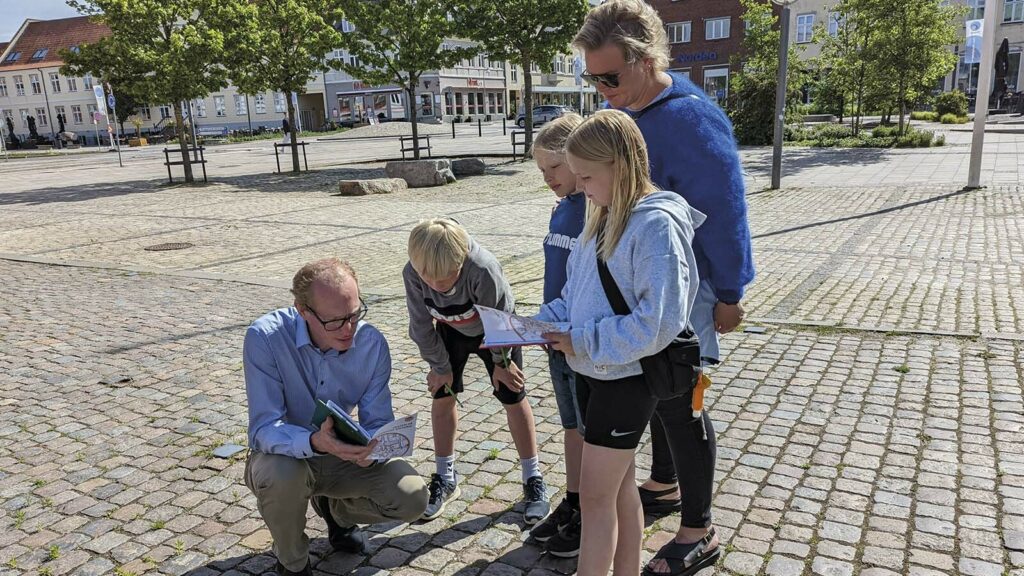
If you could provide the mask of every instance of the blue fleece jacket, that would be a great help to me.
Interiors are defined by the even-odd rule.
[[[755,276],[742,169],[731,124],[725,113],[688,79],[679,74],[670,73],[674,84],[668,93],[662,95],[641,111],[623,110],[634,116],[648,147],[652,179],[661,189],[677,192],[694,208],[707,216],[707,220],[696,232],[693,244],[701,280],[707,279],[714,288],[718,300],[732,304],[742,299],[745,288]]]
[[[575,354],[566,359],[575,372],[601,380],[612,380],[642,374],[639,359],[663,350],[685,327],[698,290],[698,278],[694,253],[690,245],[696,228],[705,218],[678,195],[670,192],[656,192],[638,202],[607,266],[632,313],[623,316],[615,315],[603,289],[597,267],[595,239],[581,240],[570,254],[567,270],[568,278],[561,297],[543,306],[536,318],[546,321],[571,322],[570,333]]]

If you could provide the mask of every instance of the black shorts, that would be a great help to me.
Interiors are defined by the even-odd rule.
[[[470,337],[464,335],[457,330],[444,323],[436,322],[435,329],[443,343],[448,354],[453,377],[452,390],[455,394],[463,392],[463,373],[470,355],[475,355],[483,361],[489,377],[493,378],[495,365],[490,350],[480,348],[484,336]],[[527,396],[525,387],[519,392],[514,392],[502,384],[492,394],[503,404],[517,404]],[[511,348],[511,358],[521,370],[523,366],[521,347]],[[443,398],[451,395],[443,387],[434,394],[435,399]]]
[[[636,449],[647,426],[653,415],[658,402],[649,392],[642,374],[615,380],[599,380],[576,373],[577,398],[585,429],[585,443],[615,449]]]

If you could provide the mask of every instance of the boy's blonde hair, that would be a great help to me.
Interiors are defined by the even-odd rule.
[[[305,308],[310,308],[312,293],[312,285],[316,282],[320,282],[335,288],[342,286],[349,278],[359,284],[355,271],[348,262],[335,258],[325,258],[305,264],[294,276],[291,291],[297,304]]]
[[[413,267],[420,276],[433,280],[446,278],[455,273],[461,268],[469,252],[470,246],[470,237],[466,230],[454,220],[443,218],[435,218],[420,221],[410,233],[408,244],[408,257]]]
[[[613,0],[593,8],[589,11],[581,28],[573,40],[573,45],[585,51],[594,51],[609,43],[621,47],[626,63],[635,63],[645,58],[650,58],[655,71],[660,72],[667,70],[671,61],[668,37],[663,23],[655,9],[643,0]]]
[[[583,241],[598,237],[597,252],[605,262],[610,259],[626,227],[633,209],[641,199],[657,189],[651,180],[647,149],[641,132],[630,116],[618,110],[601,110],[583,122],[570,136],[566,145],[566,152],[576,158],[592,162],[610,164],[613,171],[610,207],[600,207],[588,201],[586,225],[583,234]]]
[[[579,114],[573,113],[567,113],[545,124],[536,134],[533,145],[533,149],[538,149],[553,153],[559,154],[564,153],[565,148],[565,144],[570,134],[583,122],[583,118]]]

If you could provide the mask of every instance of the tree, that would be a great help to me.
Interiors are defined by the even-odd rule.
[[[246,2],[225,2],[218,16],[226,33],[225,52],[231,80],[243,94],[257,94],[269,89],[286,94],[293,172],[300,172],[296,130],[295,106],[290,94],[305,94],[307,84],[317,73],[328,70],[328,54],[340,44],[341,38],[334,25],[342,21],[342,12],[337,3],[330,0],[254,0]]]
[[[733,123],[737,139],[741,144],[762,145],[771,143],[774,129],[775,101],[779,64],[778,54],[781,36],[778,26],[778,17],[774,14],[770,4],[757,0],[740,0],[744,10],[743,20],[746,24],[746,32],[742,42],[742,51],[733,58],[733,72],[731,80],[731,93],[726,107]],[[806,82],[807,76],[795,48],[790,47],[788,58],[786,106],[789,113],[793,113],[801,102],[801,89]]]
[[[182,114],[182,102],[202,97],[225,86],[227,77],[222,61],[223,49],[223,36],[212,17],[218,0],[69,0],[68,4],[110,28],[110,35],[94,43],[81,46],[77,52],[63,51],[65,63],[62,74],[81,75],[87,72],[105,79],[132,78],[133,94],[146,96],[144,101],[172,103],[186,182],[194,181],[188,150],[188,136]]]
[[[405,92],[414,145],[414,158],[419,159],[416,93],[420,78],[427,71],[451,67],[478,52],[477,48],[457,45],[445,41],[457,37],[456,25],[449,16],[455,7],[453,0],[380,0],[369,2],[362,0],[338,0],[344,10],[347,20],[355,28],[342,34],[344,48],[355,58],[355,62],[337,62],[337,67],[370,85],[398,84]]]
[[[479,43],[492,59],[506,60],[511,64],[518,64],[523,70],[526,154],[531,150],[533,133],[533,87],[532,66],[537,65],[545,74],[552,71],[554,58],[568,51],[570,43],[582,24],[590,5],[586,0],[461,0],[454,15],[465,35]]]

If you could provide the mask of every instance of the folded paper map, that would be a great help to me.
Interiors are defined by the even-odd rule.
[[[485,332],[482,347],[487,348],[513,346],[536,345],[546,344],[552,342],[541,335],[547,332],[567,332],[570,327],[570,323],[550,323],[512,314],[499,310],[477,305],[476,308],[480,316]]]
[[[328,416],[332,417],[335,432],[338,438],[346,443],[365,446],[372,440],[378,440],[369,458],[377,460],[411,456],[415,439],[417,414],[401,417],[384,425],[372,436],[364,429],[347,413],[330,399],[326,403],[318,399],[312,423],[318,429]]]

